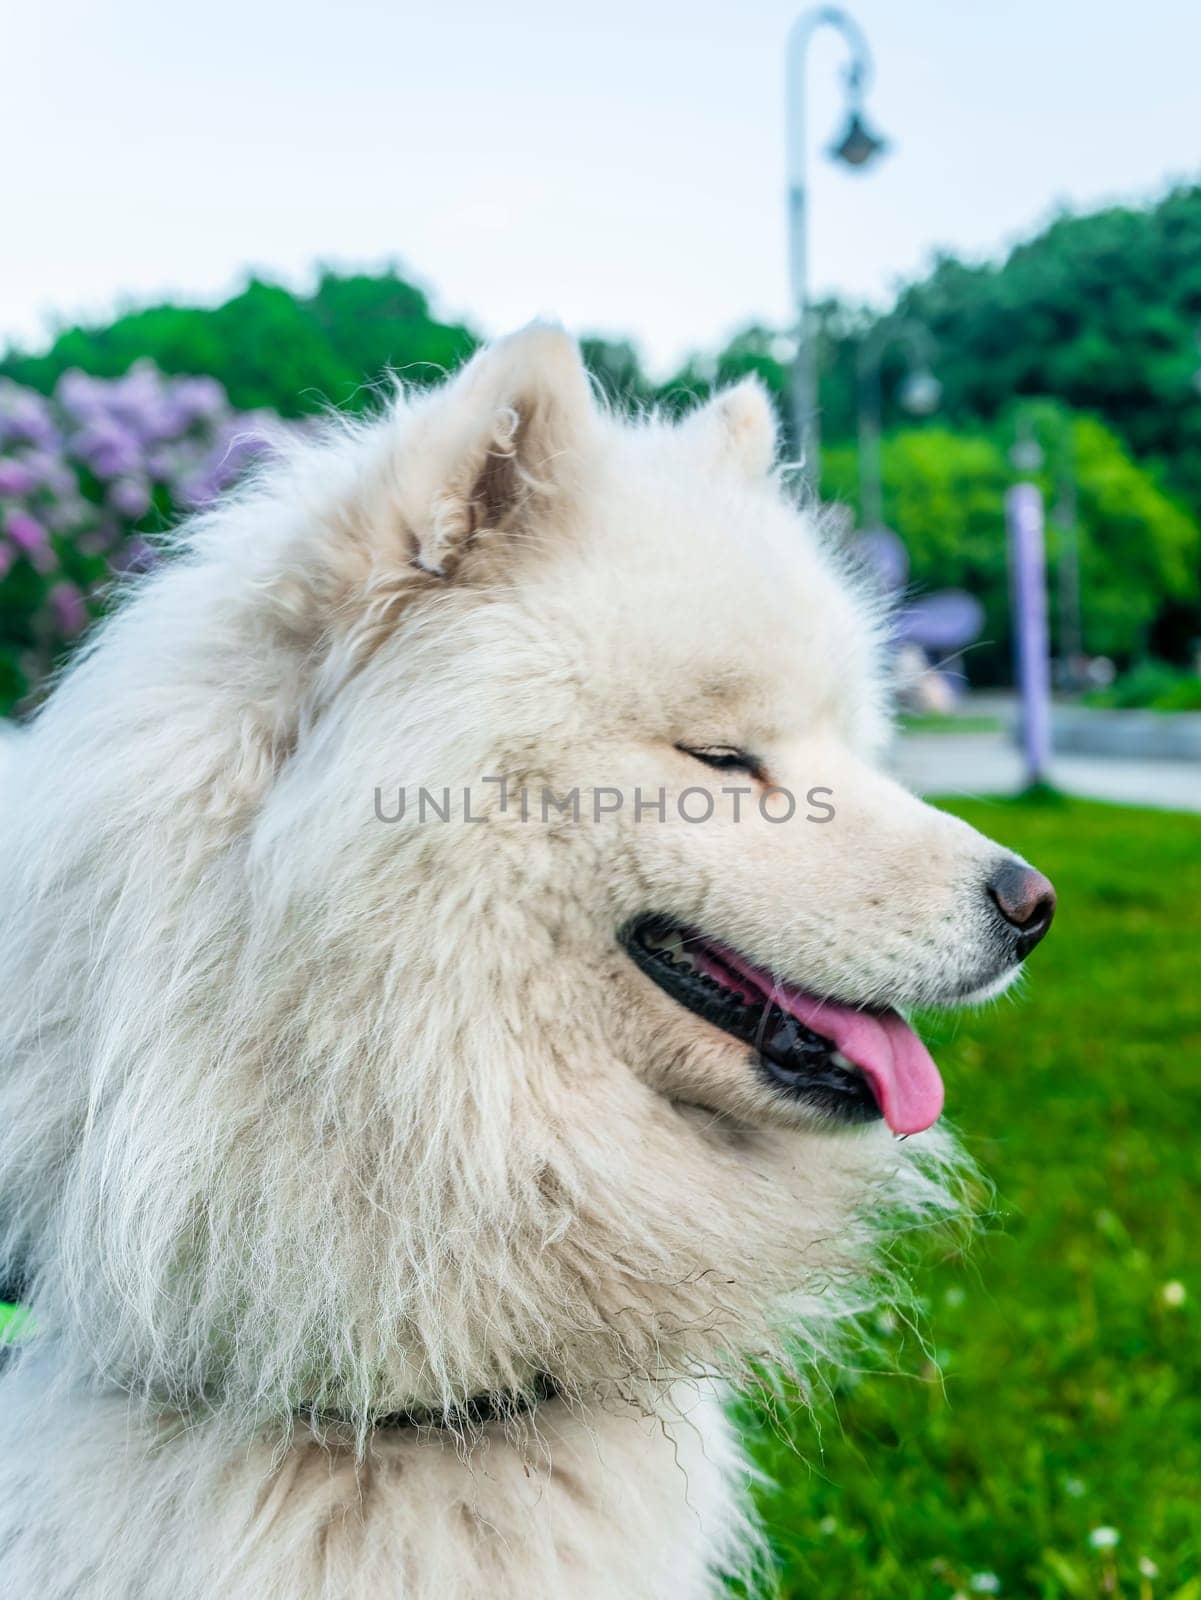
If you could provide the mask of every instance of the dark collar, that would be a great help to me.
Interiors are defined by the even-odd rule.
[[[369,1429],[437,1429],[461,1434],[477,1430],[488,1424],[508,1422],[519,1416],[533,1412],[537,1406],[560,1395],[559,1386],[549,1374],[539,1372],[521,1390],[490,1392],[471,1397],[461,1403],[445,1409],[436,1407],[412,1407],[375,1415],[369,1419]],[[341,1412],[301,1406],[298,1410],[300,1415],[320,1425],[353,1425],[351,1419]]]

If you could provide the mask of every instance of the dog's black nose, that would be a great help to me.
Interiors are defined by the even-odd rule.
[[[1056,895],[1053,885],[1045,875],[1016,860],[1006,860],[993,874],[987,885],[988,892],[1004,919],[1017,932],[1016,947],[1018,959],[1024,959],[1045,935],[1051,925],[1056,905]]]

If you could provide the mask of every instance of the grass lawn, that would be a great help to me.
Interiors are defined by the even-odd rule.
[[[942,713],[903,713],[898,720],[902,732],[921,733],[999,733],[1005,725],[1001,717],[989,714],[965,712]]]
[[[954,1595],[1201,1600],[1201,818],[1051,799],[958,803],[951,808],[1048,871],[1061,893],[1056,928],[1033,958],[1026,993],[985,1013],[928,1025],[947,1083],[949,1112],[996,1189],[995,1215],[965,1256],[937,1255],[918,1270],[932,1363],[911,1331],[885,1332],[902,1375],[879,1373],[838,1380],[833,1404],[774,1428],[753,1417],[748,1430],[754,1457],[774,1481],[758,1497],[782,1573],[778,1595],[797,1600],[945,1600]]]

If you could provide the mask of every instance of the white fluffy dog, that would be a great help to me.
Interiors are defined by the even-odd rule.
[[[923,805],[871,766],[886,731],[874,606],[779,489],[770,406],[754,384],[731,389],[683,421],[618,422],[596,406],[573,342],[537,326],[481,353],[453,380],[364,426],[336,426],[187,530],[179,552],[106,623],[21,742],[8,778],[0,856],[0,1232],[6,1266],[24,1275],[36,1330],[0,1379],[0,1564],[6,1592],[36,1600],[463,1600],[478,1597],[697,1600],[753,1548],[742,1462],[721,1411],[720,1379],[746,1363],[834,1349],[840,1324],[873,1293],[873,1246],[883,1228],[943,1210],[954,1153],[933,1124],[943,1097],[936,1067],[894,1007],[975,999],[1003,988],[1050,919],[1047,881],[960,822]]]

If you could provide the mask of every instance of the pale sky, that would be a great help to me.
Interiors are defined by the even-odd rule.
[[[781,0],[614,0],[582,7],[549,0],[450,0],[418,7],[395,0],[208,0],[196,7],[156,0],[10,0],[0,29],[3,232],[0,236],[0,335],[37,344],[55,318],[107,314],[121,301],[175,295],[210,301],[229,293],[251,267],[303,285],[315,261],[370,267],[393,255],[432,295],[435,309],[496,333],[547,313],[580,332],[631,334],[657,369],[756,318],[782,323],[788,316],[784,221],[783,40],[798,6]],[[1151,195],[1201,168],[1201,5],[1187,0],[1001,0],[852,0],[877,56],[869,112],[895,143],[888,160],[868,174],[850,174],[819,157],[838,120],[841,43],[821,33],[809,58],[814,286],[880,302],[943,246],[971,256],[993,255],[1034,229],[1056,206]]]

